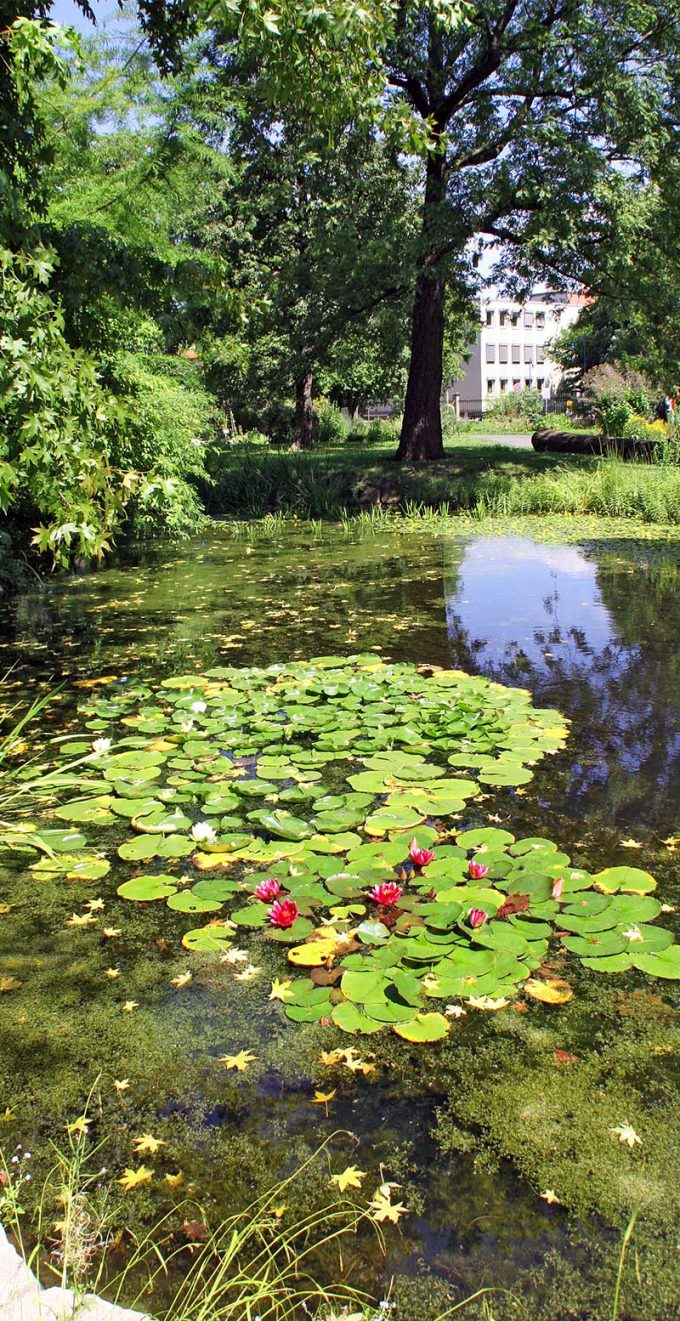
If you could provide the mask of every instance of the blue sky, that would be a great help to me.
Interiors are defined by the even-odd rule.
[[[94,31],[93,26],[84,16],[74,0],[54,0],[49,16],[55,21],[73,26],[79,31],[87,35]],[[114,0],[91,0],[92,7],[97,16],[99,26],[108,17],[116,13],[117,7]]]

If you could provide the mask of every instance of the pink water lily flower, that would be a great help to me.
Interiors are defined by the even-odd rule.
[[[283,929],[291,927],[297,919],[299,912],[297,905],[293,900],[287,899],[275,901],[269,913],[269,920],[272,925]]]
[[[415,837],[409,842],[409,856],[414,865],[419,868],[423,868],[435,860],[435,852],[426,848],[420,848]]]
[[[467,918],[469,925],[474,929],[480,928],[489,921],[489,914],[483,909],[473,907],[468,911]]]
[[[479,880],[483,879],[491,871],[490,867],[472,860],[468,864],[468,874],[472,879]]]
[[[554,881],[551,892],[551,896],[553,900],[559,899],[563,891],[564,881],[563,877],[559,877]]]
[[[390,906],[396,904],[401,897],[403,892],[402,887],[394,882],[386,882],[376,885],[369,893],[369,897],[378,904],[385,906]]]
[[[276,899],[281,890],[280,882],[275,878],[268,878],[257,886],[254,891],[254,895],[259,899],[265,902],[269,903]]]

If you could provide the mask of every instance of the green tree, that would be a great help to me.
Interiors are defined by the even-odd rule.
[[[325,4],[310,0],[224,0],[171,10],[157,0],[138,0],[143,21],[162,57],[169,60],[188,23],[206,23],[217,49],[230,54],[237,46],[255,52],[263,85],[280,106],[328,122],[357,123],[379,117],[388,133],[398,132],[422,160],[421,238],[415,262],[410,366],[399,458],[438,458],[442,453],[440,402],[447,283],[478,235],[486,234],[513,248],[531,248],[534,269],[547,247],[546,268],[577,279],[585,263],[579,255],[606,241],[613,185],[620,176],[621,163],[648,160],[662,135],[678,50],[678,0],[602,0],[596,5],[573,0],[482,0],[461,4],[437,0],[375,0],[360,6],[348,0]]]

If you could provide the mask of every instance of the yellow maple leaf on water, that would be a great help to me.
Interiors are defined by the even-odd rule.
[[[104,974],[107,978],[111,979],[115,979],[120,976],[120,972],[119,968],[114,968],[112,967],[104,970]]]
[[[164,1141],[157,1139],[149,1134],[145,1134],[140,1138],[134,1139],[134,1146],[136,1151],[141,1154],[155,1154],[162,1147],[166,1145]]]
[[[113,1085],[116,1090],[121,1093],[129,1089],[129,1079],[118,1080],[114,1079]]]
[[[70,1135],[78,1134],[79,1135],[86,1135],[89,1131],[89,1122],[86,1116],[81,1116],[67,1126],[67,1133]]]
[[[326,1105],[336,1096],[336,1089],[334,1089],[327,1093],[316,1090],[312,1099],[313,1103]]]
[[[104,909],[104,900],[101,898],[96,898],[88,901],[86,905],[90,912],[100,911]]]
[[[181,974],[171,980],[171,984],[177,988],[180,989],[189,984],[192,980],[192,973],[189,971]]]
[[[485,995],[476,997],[472,996],[468,997],[468,1004],[476,1009],[492,1011],[504,1008],[509,1004],[508,998],[496,998]]]
[[[0,1122],[10,1122],[13,1117],[14,1119],[15,1112],[10,1106],[6,1106],[5,1110],[0,1112]]]
[[[120,936],[122,933],[121,929],[116,928],[106,927],[101,932],[102,936],[108,939],[112,939]]]
[[[556,1194],[554,1189],[548,1188],[539,1196],[549,1204],[559,1204],[559,1199]]]
[[[628,1144],[631,1149],[636,1145],[641,1145],[642,1140],[631,1125],[625,1121],[621,1125],[611,1128],[610,1131],[618,1137],[619,1142]]]
[[[131,1191],[143,1184],[151,1182],[154,1172],[143,1165],[136,1170],[129,1168],[125,1169],[122,1177],[116,1181],[125,1191]]]
[[[319,1062],[324,1065],[329,1067],[338,1064],[345,1056],[345,1052],[339,1048],[331,1051],[321,1050],[319,1057]]]
[[[182,1172],[175,1174],[165,1173],[165,1182],[169,1188],[174,1189],[182,1185],[184,1181],[184,1176]]]
[[[220,1057],[218,1062],[223,1063],[227,1069],[234,1069],[239,1071],[243,1071],[251,1064],[255,1062],[256,1058],[251,1051],[244,1049],[234,1055],[227,1055]]]
[[[620,841],[620,846],[625,848],[638,850],[643,848],[642,843],[637,841],[632,838],[628,838]]]
[[[379,1187],[369,1205],[369,1209],[372,1219],[378,1222],[388,1221],[397,1224],[402,1215],[408,1214],[407,1209],[402,1203],[391,1203],[391,1192],[393,1185],[384,1184]]]
[[[80,915],[74,912],[66,921],[66,925],[70,927],[85,927],[94,923],[95,919],[91,913],[87,913]]]
[[[139,1007],[139,1003],[131,1000],[125,1002],[122,1006],[122,1012],[132,1012]]]
[[[290,989],[292,980],[275,978],[272,982],[269,1000],[277,1000],[284,1001],[293,997],[293,993]]]
[[[366,1173],[353,1166],[349,1166],[342,1172],[332,1176],[330,1182],[337,1184],[339,1190],[342,1194],[349,1187],[360,1188],[362,1180],[366,1177]]]
[[[0,993],[7,993],[19,989],[22,984],[19,980],[11,976],[0,977]]]

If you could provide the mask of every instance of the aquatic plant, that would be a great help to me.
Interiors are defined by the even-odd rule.
[[[369,653],[348,658],[331,656],[264,669],[224,667],[149,684],[138,682],[89,693],[82,708],[88,734],[112,739],[109,749],[96,754],[88,795],[65,801],[54,814],[71,829],[42,831],[53,855],[33,863],[34,874],[95,880],[108,872],[109,860],[91,852],[79,826],[128,827],[116,855],[137,871],[116,890],[120,898],[210,918],[184,933],[182,944],[190,951],[225,951],[237,930],[288,945],[287,961],[303,975],[291,981],[281,1012],[294,1022],[330,1021],[348,1034],[389,1030],[411,1042],[437,1041],[450,1031],[451,1019],[435,1002],[461,999],[478,1009],[502,1008],[518,991],[546,1004],[565,1003],[573,991],[548,965],[555,950],[565,951],[594,973],[637,969],[660,978],[680,979],[680,949],[654,920],[661,910],[652,876],[637,867],[615,867],[587,874],[545,837],[516,838],[511,831],[493,826],[460,830],[454,820],[487,786],[511,792],[531,780],[535,763],[564,744],[568,729],[558,712],[533,708],[529,694],[457,672],[385,663]],[[69,735],[59,746],[64,758],[86,755],[91,743]]]

